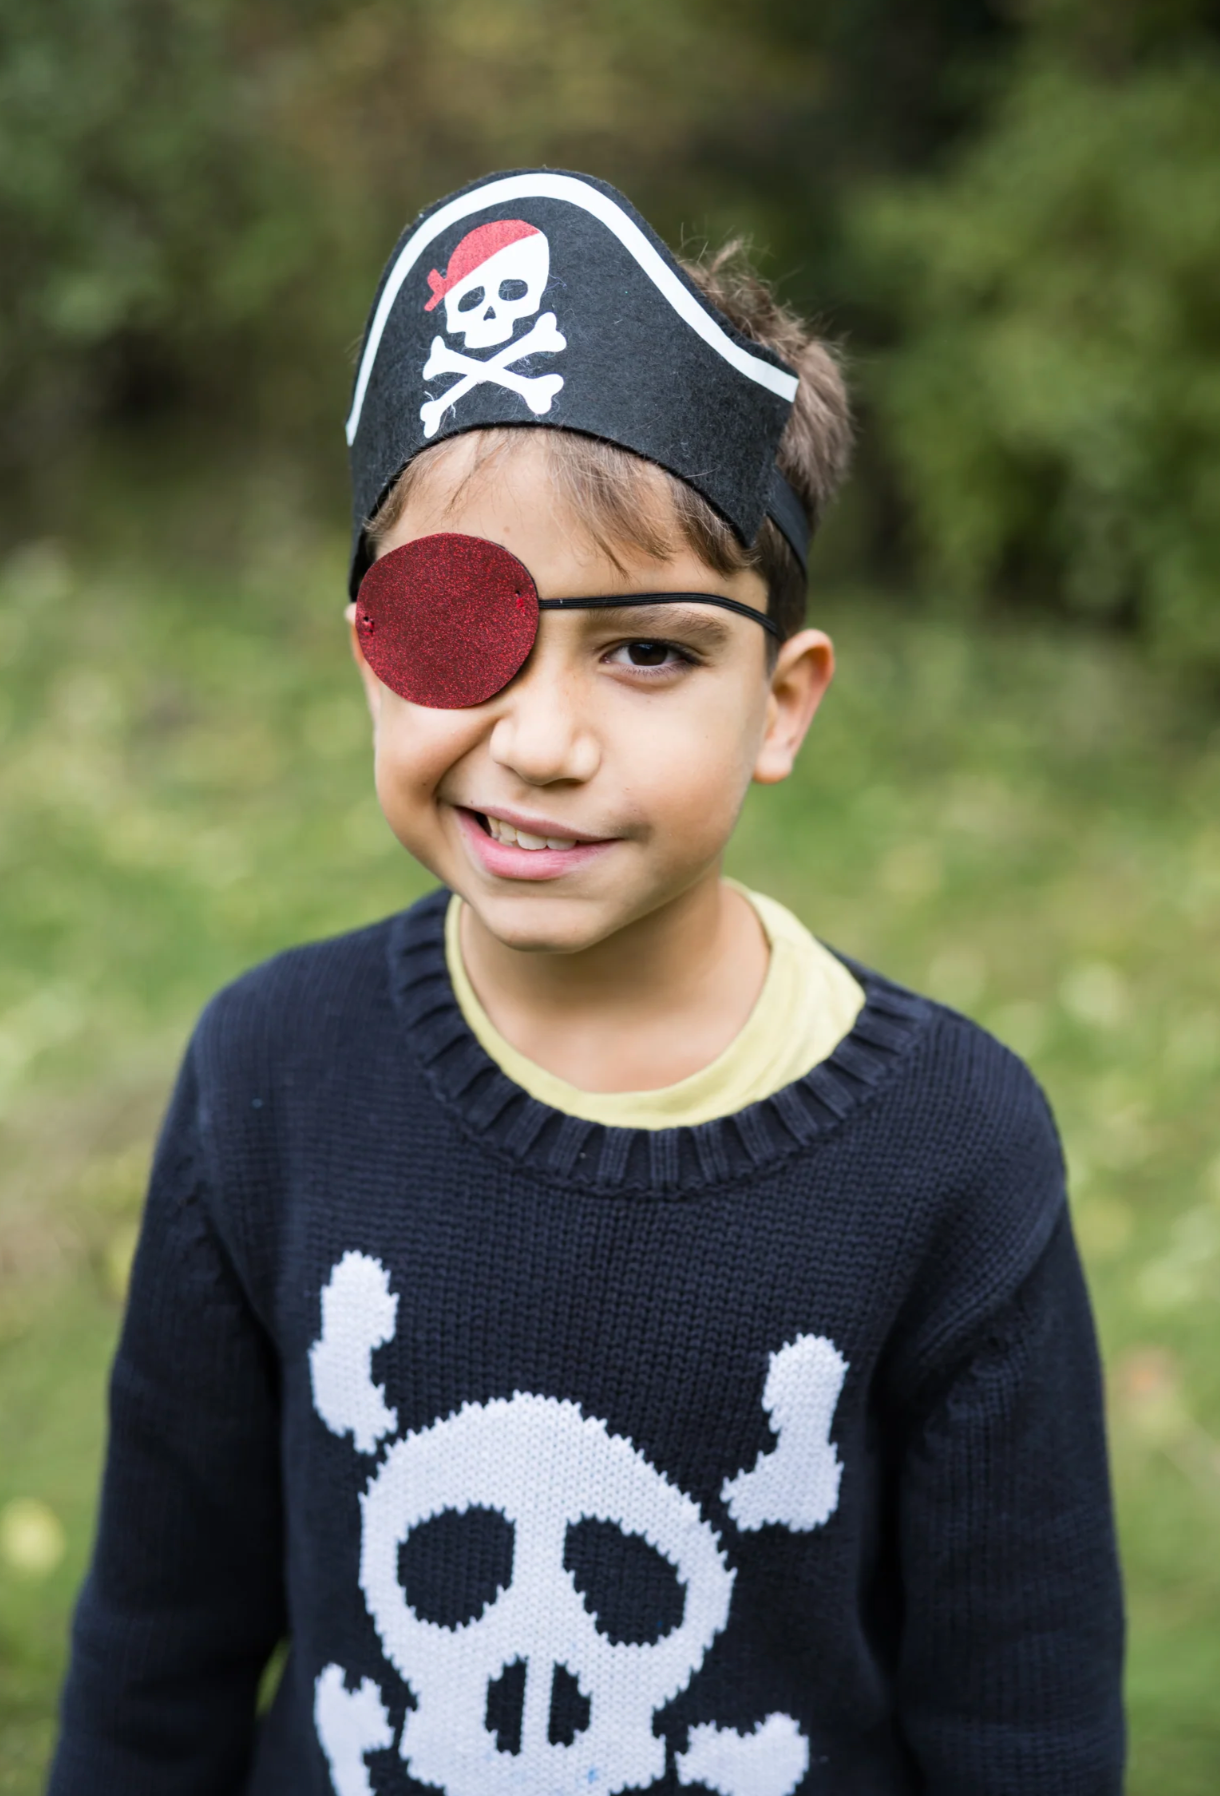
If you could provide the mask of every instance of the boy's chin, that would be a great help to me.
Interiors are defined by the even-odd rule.
[[[580,953],[609,939],[635,919],[635,912],[628,906],[561,896],[552,889],[534,888],[527,893],[489,897],[484,894],[463,895],[463,899],[488,934],[502,946],[523,953],[562,955]]]

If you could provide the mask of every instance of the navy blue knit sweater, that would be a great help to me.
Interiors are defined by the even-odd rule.
[[[277,958],[218,996],[197,1028],[161,1138],[112,1389],[112,1429],[95,1560],[79,1606],[52,1796],[356,1796],[432,1789],[460,1796],[689,1791],[727,1795],[1113,1796],[1121,1782],[1121,1617],[1093,1329],[1065,1209],[1060,1149],[1042,1096],[1020,1063],[971,1023],[857,968],[868,1003],[833,1058],[768,1100],[702,1127],[655,1133],[604,1128],[552,1112],[511,1084],[469,1034],[445,972],[442,893],[386,924]],[[256,1692],[270,1653],[286,1637],[291,1651],[270,1712],[256,1722]]]

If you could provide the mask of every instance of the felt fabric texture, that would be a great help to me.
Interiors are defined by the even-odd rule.
[[[1015,1057],[970,1022],[855,966],[867,1000],[849,1035],[810,1074],[734,1116],[662,1132],[602,1127],[540,1105],[492,1064],[463,1021],[445,966],[443,892],[401,917],[273,960],[213,1000],[193,1038],[157,1153],[112,1387],[111,1435],[95,1555],[79,1609],[51,1796],[502,1796],[503,1791],[849,1796],[1119,1796],[1122,1781],[1121,1614],[1095,1341],[1064,1199],[1062,1158],[1042,1093]],[[271,1711],[257,1717],[259,1673],[286,1632],[292,1647]]]
[[[503,220],[480,226],[466,235],[455,250],[443,275],[437,269],[429,270],[428,281],[432,296],[425,304],[425,311],[433,311],[443,298],[473,272],[501,251],[524,239],[537,234],[535,227],[518,220]]]
[[[502,689],[522,667],[534,645],[538,621],[538,596],[531,574],[509,550],[484,539],[457,533],[439,533],[408,543],[379,558],[365,574],[357,596],[356,627],[365,658],[382,683],[408,701],[433,708],[459,708],[478,705]]]
[[[776,451],[796,393],[796,375],[776,355],[749,340],[702,298],[659,237],[619,192],[593,177],[548,170],[527,170],[480,181],[427,209],[400,239],[384,271],[366,328],[348,423],[353,493],[352,597],[368,562],[363,528],[402,469],[426,445],[472,428],[516,423],[551,425],[599,437],[638,452],[691,484],[728,520],[744,543],[753,543],[770,504]]]
[[[803,573],[807,573],[812,534],[811,521],[806,514],[803,502],[777,466],[772,472],[766,513],[776,525],[792,550]]]
[[[686,593],[638,593],[539,600],[530,571],[501,544],[459,533],[436,533],[401,546],[376,560],[362,579],[356,602],[356,627],[366,660],[383,683],[406,700],[431,708],[463,708],[481,704],[503,689],[524,666],[535,644],[539,611],[625,608],[658,603],[696,603],[722,608],[746,617],[778,638],[779,632],[772,620],[755,608],[722,595]]]

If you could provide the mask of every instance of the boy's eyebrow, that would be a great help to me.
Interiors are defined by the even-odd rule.
[[[624,607],[610,614],[618,619],[620,628],[643,629],[648,633],[663,635],[676,629],[684,636],[708,648],[717,648],[725,644],[731,636],[731,627],[712,612],[693,605],[645,603],[636,606]]]
[[[696,608],[691,623],[704,617],[703,606],[738,614],[758,625],[778,640],[782,640],[782,632],[767,612],[723,594],[676,591],[672,592],[648,592],[536,600],[538,610],[615,609],[637,610],[665,606],[681,606],[685,600]]]
[[[617,630],[662,636],[675,630],[709,648],[716,648],[725,644],[731,636],[731,628],[711,611],[694,604],[652,603],[643,598],[639,603],[587,611],[586,615],[608,624],[612,619]]]

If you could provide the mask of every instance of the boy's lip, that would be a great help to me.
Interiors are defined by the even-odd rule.
[[[615,838],[596,838],[579,834],[567,826],[497,807],[493,810],[480,812],[463,806],[454,806],[464,844],[478,867],[498,878],[540,881],[552,880],[586,865],[614,845]],[[531,834],[570,840],[574,846],[564,849],[529,849],[497,840],[488,834],[480,819],[489,815]]]
[[[491,818],[537,837],[569,840],[579,845],[602,843],[612,839],[577,829],[566,823],[533,815],[497,805],[492,807],[469,806],[465,808],[477,817]]]

